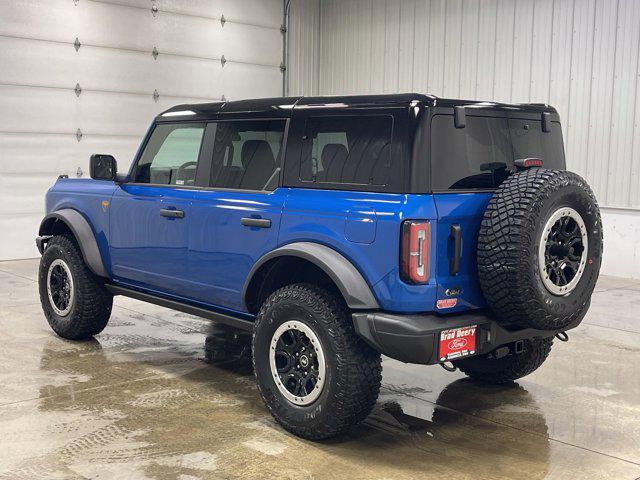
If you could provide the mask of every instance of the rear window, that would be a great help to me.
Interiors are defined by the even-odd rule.
[[[386,186],[390,177],[392,169],[391,142],[392,144],[393,117],[384,115],[337,116],[312,117],[307,121],[305,136],[307,140],[303,146],[302,158],[299,175],[302,181],[321,184],[346,185],[365,185]]]
[[[431,131],[431,168],[432,186],[433,190],[495,188],[502,182],[513,167],[515,159],[526,158],[540,158],[546,168],[557,169],[565,169],[565,164],[561,129],[559,122],[551,122],[551,131],[546,133],[541,131],[541,121],[474,116],[466,115],[466,128],[455,129],[453,115],[436,115],[432,118]]]

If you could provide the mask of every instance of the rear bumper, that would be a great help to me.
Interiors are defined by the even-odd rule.
[[[468,313],[453,315],[419,314],[407,315],[382,312],[357,312],[352,315],[356,332],[371,346],[384,355],[407,363],[428,364],[440,363],[438,352],[439,348],[440,333],[444,330],[461,327],[477,325],[476,342],[476,355],[490,352],[501,346],[526,339],[554,337],[557,333],[577,327],[581,319],[561,330],[540,330],[529,328],[514,330],[507,330],[485,313]]]

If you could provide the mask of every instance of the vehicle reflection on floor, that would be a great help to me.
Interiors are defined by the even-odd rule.
[[[534,478],[543,478],[547,472],[550,450],[547,425],[543,413],[527,390],[516,383],[500,386],[482,384],[466,378],[452,381],[442,389],[435,403],[426,402],[411,395],[411,390],[398,391],[391,385],[384,385],[378,402],[372,413],[361,426],[343,437],[325,443],[336,445],[364,438],[371,442],[372,437],[378,437],[377,441],[383,441],[383,437],[392,438],[409,438],[414,447],[428,452],[436,434],[455,444],[455,450],[478,450],[478,435],[473,429],[476,418],[486,419],[490,422],[502,423],[522,430],[527,439],[527,461],[534,461],[540,469]],[[251,357],[251,334],[222,327],[212,326],[206,338],[205,345],[206,359],[208,363],[245,375],[252,374]],[[493,419],[498,411],[501,419],[497,421]],[[492,440],[486,437],[484,442]]]
[[[383,385],[373,413],[360,425],[339,438],[317,443],[301,440],[279,427],[264,406],[254,381],[250,354],[251,338],[248,333],[222,328],[201,319],[129,299],[117,298],[109,326],[91,342],[69,342],[55,336],[45,324],[35,284],[37,261],[0,263],[0,289],[8,293],[0,299],[0,479],[66,478],[203,479],[341,478],[358,479],[509,479],[640,478],[639,378],[635,369],[640,360],[640,331],[634,316],[640,305],[640,285],[611,279],[602,282],[583,325],[571,333],[572,342],[555,346],[547,363],[534,374],[509,386],[484,386],[434,366],[409,365],[383,359]]]

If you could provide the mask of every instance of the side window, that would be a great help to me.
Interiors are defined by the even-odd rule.
[[[136,167],[134,182],[139,183],[144,183],[168,185],[194,185],[198,158],[204,130],[204,124],[159,124],[154,130]]]
[[[214,187],[251,190],[273,190],[278,182],[278,175],[280,168],[285,126],[286,122],[282,120],[250,120],[248,121],[225,121],[217,122],[214,142],[213,155],[209,186]]]
[[[300,180],[318,183],[364,185],[386,186],[392,169],[391,145],[392,141],[393,117],[384,115],[370,115],[368,116],[340,116],[312,117],[307,121],[305,135],[307,140],[303,147],[300,169]]]

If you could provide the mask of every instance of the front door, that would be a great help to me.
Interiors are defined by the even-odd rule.
[[[112,197],[110,219],[110,253],[114,279],[121,283],[166,294],[188,296],[189,290],[188,254],[189,234],[189,224],[192,219],[192,205],[200,148],[204,131],[204,124],[158,124],[153,131],[133,171],[130,183],[122,184]]]

